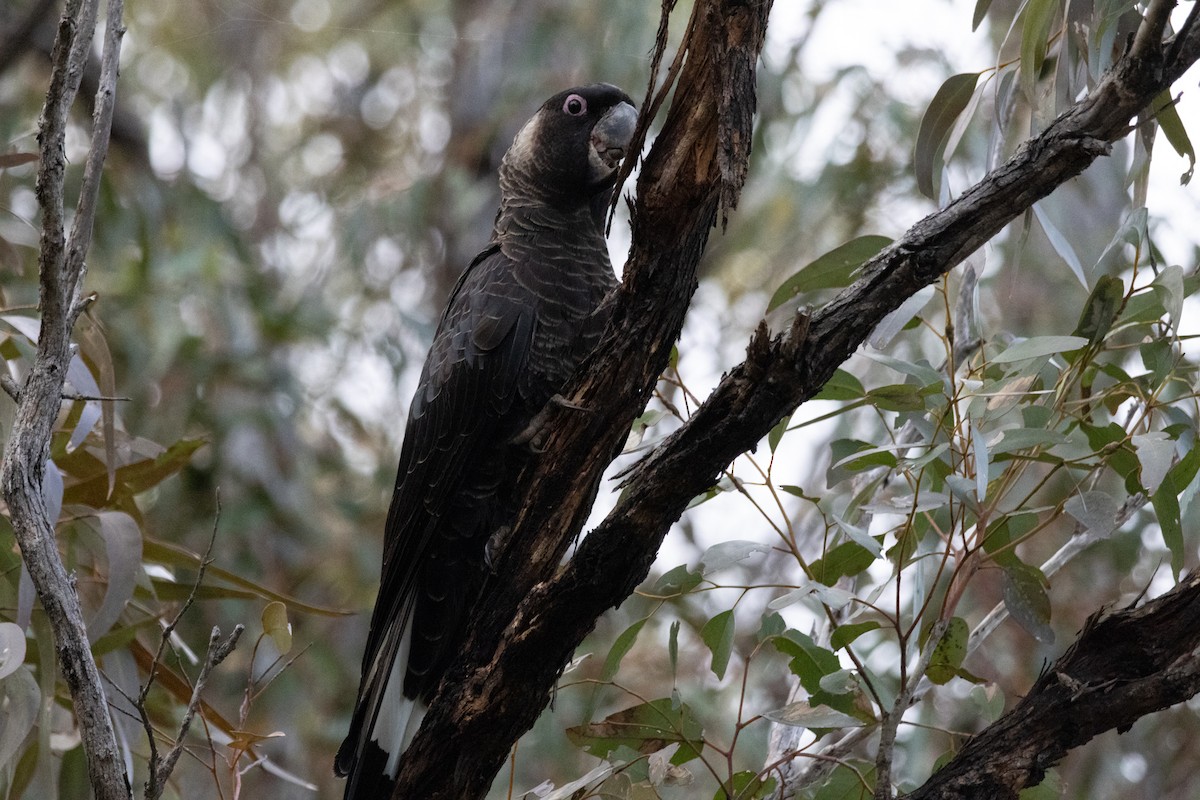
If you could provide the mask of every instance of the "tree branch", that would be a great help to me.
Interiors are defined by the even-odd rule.
[[[1037,201],[1080,172],[1129,131],[1129,121],[1200,56],[1200,35],[1184,29],[1166,59],[1161,38],[1142,33],[1153,44],[1133,49],[1108,72],[1093,91],[952,204],[918,222],[901,239],[865,265],[860,279],[817,313],[797,315],[787,333],[772,336],[762,324],[749,343],[746,361],[732,369],[686,424],[636,465],[613,512],[583,540],[568,564],[559,566],[566,547],[581,528],[605,466],[650,394],[679,333],[696,281],[696,266],[720,209],[732,209],[744,176],[754,104],[754,70],[770,5],[709,0],[696,3],[682,48],[687,50],[668,117],[642,168],[634,210],[632,251],[604,339],[564,394],[588,411],[553,410],[544,455],[523,480],[525,501],[470,630],[467,647],[442,684],[419,733],[404,757],[393,798],[481,798],[516,738],[537,719],[560,670],[603,612],[621,603],[646,576],[664,536],[691,500],[714,484],[724,468],[818,390],[888,313],[917,291],[940,278]],[[1157,32],[1159,16],[1145,23]]]
[[[1040,784],[1046,771],[1070,750],[1111,729],[1126,731],[1138,718],[1186,700],[1200,691],[1200,631],[1195,622],[1200,614],[1200,573],[1193,574],[1165,594],[1141,606],[1110,613],[1099,611],[1088,619],[1075,643],[1033,686],[1018,706],[967,742],[957,756],[905,800],[1016,800],[1021,789]]]
[[[84,256],[88,246],[115,91],[122,28],[122,0],[109,0],[100,93],[93,122],[92,144],[69,245],[66,240],[63,187],[66,162],[64,148],[68,116],[90,49],[99,0],[68,0],[56,37],[50,85],[39,128],[40,158],[36,192],[43,219],[39,258],[42,321],[35,359],[22,390],[0,473],[0,485],[23,558],[54,631],[59,666],[71,694],[87,758],[89,779],[98,800],[120,800],[132,796],[116,743],[100,677],[89,647],[86,629],[72,579],[67,574],[57,551],[53,520],[48,519],[41,492],[52,427],[58,412],[70,355],[70,332],[79,310]]]

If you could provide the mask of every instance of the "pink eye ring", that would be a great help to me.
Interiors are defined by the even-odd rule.
[[[563,106],[563,111],[567,114],[573,116],[581,116],[587,113],[587,103],[585,99],[577,94],[571,94],[565,100]]]

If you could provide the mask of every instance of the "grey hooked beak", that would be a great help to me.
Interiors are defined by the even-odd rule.
[[[628,103],[622,102],[605,113],[596,124],[592,131],[589,157],[595,177],[605,176],[615,170],[627,153],[636,125],[638,115],[636,109]]]

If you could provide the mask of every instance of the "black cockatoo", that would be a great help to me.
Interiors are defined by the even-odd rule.
[[[603,217],[613,192],[617,168],[631,141],[637,116],[631,99],[614,85],[596,84],[566,90],[548,99],[518,133],[499,167],[501,199],[491,240],[460,277],[443,314],[412,401],[400,456],[397,480],[386,523],[381,582],[367,640],[358,695],[348,735],[336,755],[335,773],[348,777],[346,800],[386,800],[401,758],[450,663],[460,649],[470,608],[487,575],[487,542],[515,513],[512,482],[532,450],[527,440],[539,412],[553,399],[601,335],[604,322],[596,312],[601,301],[616,283],[603,234]]]

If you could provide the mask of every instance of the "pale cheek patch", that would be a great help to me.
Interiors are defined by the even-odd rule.
[[[506,156],[506,160],[513,166],[528,164],[532,162],[536,153],[540,127],[540,115],[535,115],[522,128],[518,133]]]

